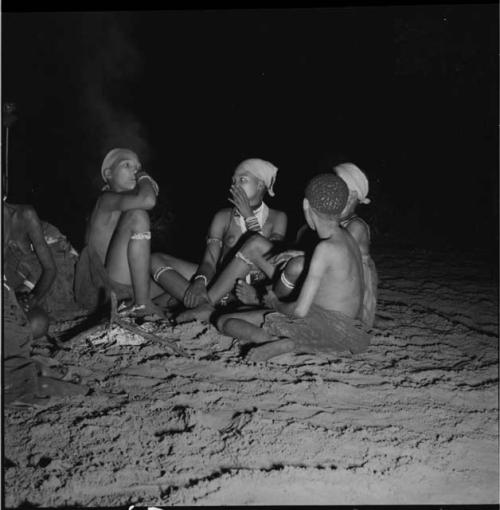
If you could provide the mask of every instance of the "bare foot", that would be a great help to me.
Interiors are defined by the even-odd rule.
[[[141,318],[149,316],[153,316],[153,318],[160,319],[166,319],[166,315],[162,309],[151,301],[147,302],[149,303],[138,305],[140,304],[134,304],[128,307],[124,308],[119,311],[119,315],[128,317],[137,318]]]
[[[259,301],[256,289],[244,280],[238,279],[235,289],[235,293],[237,297],[243,304],[250,305],[258,305]]]
[[[265,361],[273,357],[289,352],[293,351],[294,347],[294,343],[293,340],[287,339],[282,339],[267,343],[263,345],[252,348],[247,355],[247,359],[250,361],[257,362]]]
[[[176,318],[176,323],[180,324],[195,320],[198,320],[202,322],[208,322],[211,316],[215,309],[210,303],[205,303],[193,309],[187,310],[179,314]]]
[[[169,295],[168,293],[165,293],[153,299],[153,303],[160,307],[164,309],[167,308],[174,308],[174,307],[179,305],[181,302],[174,297]]]
[[[161,319],[166,319],[166,317],[165,313],[160,306],[159,306],[151,301],[150,301],[146,304],[145,311],[145,315],[149,316],[150,315],[157,316]]]

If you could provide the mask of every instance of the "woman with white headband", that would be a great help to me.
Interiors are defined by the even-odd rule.
[[[357,166],[352,163],[344,163],[334,167],[335,173],[345,181],[349,190],[349,195],[347,204],[342,214],[341,225],[348,230],[357,242],[361,252],[363,265],[365,289],[363,303],[362,321],[369,327],[373,326],[376,311],[378,278],[376,268],[373,260],[370,255],[370,228],[368,224],[355,213],[358,204],[369,204],[371,199],[367,198],[369,187],[368,180],[363,172]]]
[[[162,316],[162,312],[152,301],[152,291],[150,277],[150,223],[148,211],[154,207],[159,190],[157,183],[141,167],[140,161],[136,153],[129,149],[115,148],[107,153],[101,166],[101,175],[105,185],[98,198],[88,222],[86,234],[86,245],[80,255],[75,274],[75,295],[77,302],[83,307],[93,311],[100,303],[100,298],[103,293],[109,297],[110,291],[114,291],[119,300],[131,301],[131,306],[123,312],[135,316],[156,314]]]
[[[178,322],[209,316],[215,306],[228,300],[237,278],[246,277],[252,282],[266,277],[256,267],[246,266],[245,275],[234,275],[219,271],[234,252],[235,247],[245,235],[246,240],[252,232],[274,242],[283,240],[286,233],[287,217],[284,212],[269,208],[264,201],[265,195],[274,196],[273,188],[278,168],[271,163],[257,158],[246,159],[238,165],[233,174],[229,200],[233,207],[219,210],[213,218],[208,231],[205,252],[199,264],[179,259],[169,254],[158,253],[152,254],[152,279],[174,300],[167,300],[168,305],[181,301],[188,310],[177,317]],[[238,250],[236,257],[245,256]]]
[[[375,265],[369,251],[370,243],[370,229],[367,223],[354,212],[359,204],[369,204],[371,200],[367,197],[369,189],[368,180],[363,172],[353,163],[344,163],[334,167],[334,172],[346,182],[349,192],[348,200],[341,216],[341,226],[349,231],[357,242],[361,251],[364,274],[364,283],[365,288],[361,320],[369,327],[373,325],[375,316],[377,297],[377,288],[378,280]],[[296,241],[296,249],[286,251],[277,255],[271,260],[275,265],[287,264],[281,279],[274,285],[274,292],[280,297],[285,297],[294,291],[296,282],[301,275],[304,267],[304,252],[313,248],[317,241],[317,236],[306,224],[298,230]],[[236,290],[237,296],[244,304],[255,305],[259,303],[256,290],[243,281],[239,281]]]

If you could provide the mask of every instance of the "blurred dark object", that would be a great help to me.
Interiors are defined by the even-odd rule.
[[[5,151],[3,154],[2,190],[2,196],[5,197],[8,195],[8,190],[9,182],[8,184],[9,166],[9,129],[18,118],[14,114],[16,107],[15,103],[11,102],[4,102],[2,110],[2,124],[5,129],[5,141],[4,143]]]
[[[17,120],[17,116],[13,113],[16,111],[16,104],[12,102],[3,102],[2,117],[2,125],[7,128],[9,128]]]

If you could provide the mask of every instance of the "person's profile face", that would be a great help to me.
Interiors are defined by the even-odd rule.
[[[122,159],[115,163],[115,164],[111,170],[110,184],[112,188],[122,191],[134,189],[137,183],[136,176],[141,167],[140,163],[138,159],[131,156]]]
[[[232,184],[241,186],[249,199],[255,198],[259,194],[261,190],[261,185],[259,185],[259,180],[252,174],[246,171],[237,169],[234,174],[232,178]]]

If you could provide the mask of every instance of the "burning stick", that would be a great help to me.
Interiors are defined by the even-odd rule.
[[[149,333],[143,330],[138,326],[130,324],[122,319],[118,313],[116,292],[110,291],[111,303],[110,322],[109,320],[108,330],[115,324],[130,332],[138,335],[149,341],[156,342],[168,347],[174,353],[187,358],[187,355],[185,351],[173,343],[173,341],[167,339],[163,339],[151,333]]]

